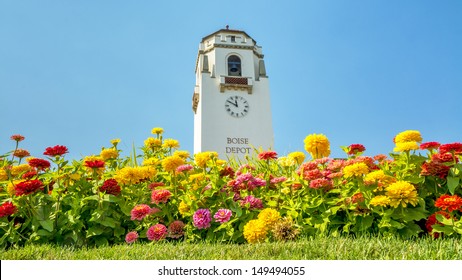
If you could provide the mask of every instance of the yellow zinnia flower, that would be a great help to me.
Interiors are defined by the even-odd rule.
[[[280,213],[276,210],[271,208],[267,208],[263,210],[258,214],[258,219],[262,220],[265,224],[266,226],[270,227],[281,218]]]
[[[394,150],[396,152],[404,152],[414,150],[418,150],[419,148],[419,146],[417,142],[398,142],[395,147]]]
[[[162,166],[164,169],[164,170],[168,172],[175,171],[177,167],[184,164],[185,163],[184,159],[178,156],[167,156],[169,157],[165,157],[162,161]]]
[[[296,163],[295,159],[287,157],[279,157],[277,160],[279,165],[281,165],[283,167],[289,167],[295,165]]]
[[[203,168],[207,167],[207,162],[212,159],[214,158],[218,158],[218,154],[217,152],[205,151],[206,152],[201,152],[194,155],[194,160],[197,166]]]
[[[144,141],[144,145],[149,148],[152,148],[161,147],[162,143],[162,140],[157,138],[149,137]]]
[[[147,166],[151,165],[152,166],[157,165],[160,161],[160,159],[152,157],[151,158],[145,159],[144,159],[142,164],[143,166]]]
[[[381,190],[381,186],[390,184],[396,182],[396,179],[393,177],[385,174],[383,170],[376,170],[367,174],[364,178],[364,183],[368,185],[369,185],[377,183]]]
[[[388,206],[390,203],[390,199],[386,196],[382,195],[378,195],[378,196],[373,197],[370,202],[370,205],[377,206]]]
[[[330,143],[328,139],[325,135],[321,134],[313,134],[309,135],[304,139],[305,149],[311,155],[313,159],[317,159],[325,157],[328,157],[330,154]]]
[[[394,137],[394,142],[397,143],[414,142],[418,142],[418,143],[422,142],[422,137],[419,131],[415,130],[406,130],[396,135],[395,139]]]
[[[144,179],[146,174],[144,173],[143,169],[137,168],[139,167],[133,167],[127,166],[123,168],[118,170],[117,170],[115,176],[114,174],[114,179],[120,184],[126,184],[124,185],[131,184],[135,184],[139,182]]]
[[[150,133],[159,135],[163,133],[164,132],[163,128],[157,127],[154,128],[150,131],[152,132]]]
[[[186,160],[188,157],[189,159],[190,153],[188,151],[178,150],[176,150],[173,154],[174,156],[178,156]]]
[[[417,192],[415,188],[411,183],[404,181],[397,181],[386,188],[386,194],[390,199],[389,205],[397,208],[401,204],[404,208],[408,203],[414,206],[417,205],[418,200],[418,196]]]
[[[368,167],[365,163],[361,162],[359,162],[344,167],[343,169],[343,173],[345,178],[355,177],[359,177],[364,175],[368,173],[369,172],[369,168]]]
[[[179,204],[178,209],[179,213],[183,216],[187,213],[189,212],[190,208],[184,201],[181,201]]]
[[[266,238],[267,233],[267,229],[266,225],[264,221],[259,219],[253,219],[255,220],[250,220],[244,227],[243,233],[244,237],[247,241],[248,242],[252,244],[264,241]]]
[[[19,164],[21,165],[13,166],[11,169],[11,175],[15,176],[15,177],[22,174],[27,172],[31,170],[31,169],[30,165],[26,164]]]
[[[101,158],[106,161],[106,160],[111,159],[116,159],[119,155],[118,150],[114,148],[110,148],[106,149],[104,147],[100,153]]]
[[[305,155],[304,153],[299,151],[294,151],[296,152],[289,153],[287,157],[294,160],[297,164],[302,164],[305,159]]]
[[[121,140],[119,139],[112,139],[111,141],[110,139],[110,143],[114,146],[117,146],[118,142],[119,144]]]
[[[163,148],[178,149],[180,147],[179,142],[178,140],[172,139],[165,139],[163,144],[162,145]]]
[[[8,175],[6,171],[7,170],[1,169],[0,170],[0,181],[4,181],[8,180]]]

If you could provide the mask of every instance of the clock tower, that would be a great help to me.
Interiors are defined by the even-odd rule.
[[[194,153],[206,151],[216,151],[221,158],[242,158],[247,154],[252,154],[253,148],[266,150],[273,147],[273,134],[269,87],[261,46],[257,45],[255,40],[244,31],[232,30],[227,27],[204,37],[200,43],[196,64],[196,83],[193,96],[194,126]]]

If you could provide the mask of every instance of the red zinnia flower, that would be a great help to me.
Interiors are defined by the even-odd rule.
[[[364,202],[365,198],[364,200],[364,197],[362,193],[358,193],[354,194],[351,198],[352,203],[359,203]]]
[[[22,179],[26,179],[27,180],[31,179],[38,174],[37,173],[35,170],[30,170],[32,171],[29,171],[25,173],[22,175]]]
[[[18,142],[22,141],[26,138],[24,136],[17,134],[13,135],[10,137],[10,139],[15,141]]]
[[[43,183],[39,180],[29,180],[27,181],[21,182],[16,184],[15,187],[15,194],[18,196],[26,195],[34,193],[37,191],[38,191],[43,188]]]
[[[34,167],[38,169],[39,170],[44,170],[48,168],[50,168],[50,162],[46,160],[37,158],[33,158],[28,161],[28,164],[32,167]]]
[[[103,192],[105,192],[107,194],[111,194],[115,196],[119,195],[121,191],[121,189],[116,180],[114,179],[109,179],[105,181],[104,181],[103,185],[100,187],[100,191]]]
[[[456,195],[451,195],[453,196],[447,195],[441,195],[435,202],[435,206],[443,210],[447,210],[450,212],[457,210],[461,211],[462,205],[462,198]]]
[[[182,221],[176,220],[169,225],[168,230],[168,237],[172,238],[177,239],[184,235],[184,229],[185,225]]]
[[[454,159],[452,154],[450,153],[436,153],[438,154],[433,154],[431,158],[435,163],[450,163],[454,162]],[[457,157],[455,158],[456,162],[458,162],[458,158]]]
[[[161,186],[165,186],[166,185],[162,182],[152,182],[154,183],[150,183],[148,186],[148,188],[152,190],[156,188]]]
[[[348,146],[348,150],[347,154],[349,155],[353,155],[364,152],[366,150],[364,146],[361,144],[350,144],[352,145]]]
[[[13,154],[13,156],[20,158],[24,158],[25,157],[30,156],[30,154],[27,150],[23,149],[16,149]]]
[[[104,168],[105,164],[105,162],[100,160],[93,160],[89,161],[85,161],[85,166],[91,168]]]
[[[161,224],[157,224],[155,225],[150,227],[147,232],[146,234],[149,240],[153,240],[158,241],[165,238],[167,235],[167,229],[165,225]]]
[[[57,145],[53,147],[48,147],[43,154],[49,156],[53,157],[57,156],[61,156],[68,152],[68,151],[67,147],[61,145]]]
[[[437,149],[439,148],[441,144],[438,142],[427,142],[420,144],[420,149],[425,150],[423,149],[430,150]]]
[[[170,197],[171,196],[171,192],[165,189],[155,189],[157,190],[153,190],[151,197],[153,203],[158,204],[162,203],[166,203]]]
[[[228,166],[227,166],[220,171],[220,175],[221,177],[225,177],[228,176],[229,178],[233,178],[235,174],[235,172],[232,167]]]
[[[441,234],[437,232],[433,233],[433,225],[436,224],[441,225],[443,224],[436,219],[436,215],[439,214],[443,215],[446,219],[449,219],[450,217],[451,216],[447,213],[443,211],[439,211],[429,216],[426,222],[425,226],[427,230],[427,232],[433,236],[434,238],[438,238],[440,235]]]
[[[264,151],[258,154],[258,159],[262,160],[277,159],[277,153],[274,151]]]
[[[427,176],[437,176],[443,179],[447,178],[450,167],[440,163],[432,162],[424,162],[421,167],[422,169],[420,175]]]
[[[4,202],[0,207],[0,218],[3,217],[10,216],[16,212],[16,206],[14,206],[12,202]]]
[[[445,144],[441,145],[439,148],[439,152],[443,154],[446,153],[462,154],[462,143],[456,142],[455,143]]]

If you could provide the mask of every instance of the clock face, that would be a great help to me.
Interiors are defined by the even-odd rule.
[[[243,117],[248,113],[249,109],[249,104],[246,99],[240,96],[230,96],[225,102],[225,109],[231,116],[239,118],[239,117]]]

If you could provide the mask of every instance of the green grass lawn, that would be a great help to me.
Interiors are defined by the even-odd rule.
[[[462,260],[462,239],[458,238],[433,239],[429,238],[420,238],[412,240],[405,240],[397,238],[369,237],[364,237],[326,237],[306,238],[293,242],[279,243],[247,244],[239,245],[235,244],[199,243],[192,244],[184,243],[170,243],[166,242],[108,246],[96,248],[84,248],[62,247],[55,245],[27,245],[21,248],[4,250],[0,250],[0,259],[5,260],[217,260],[274,260],[278,259],[287,260]]]

